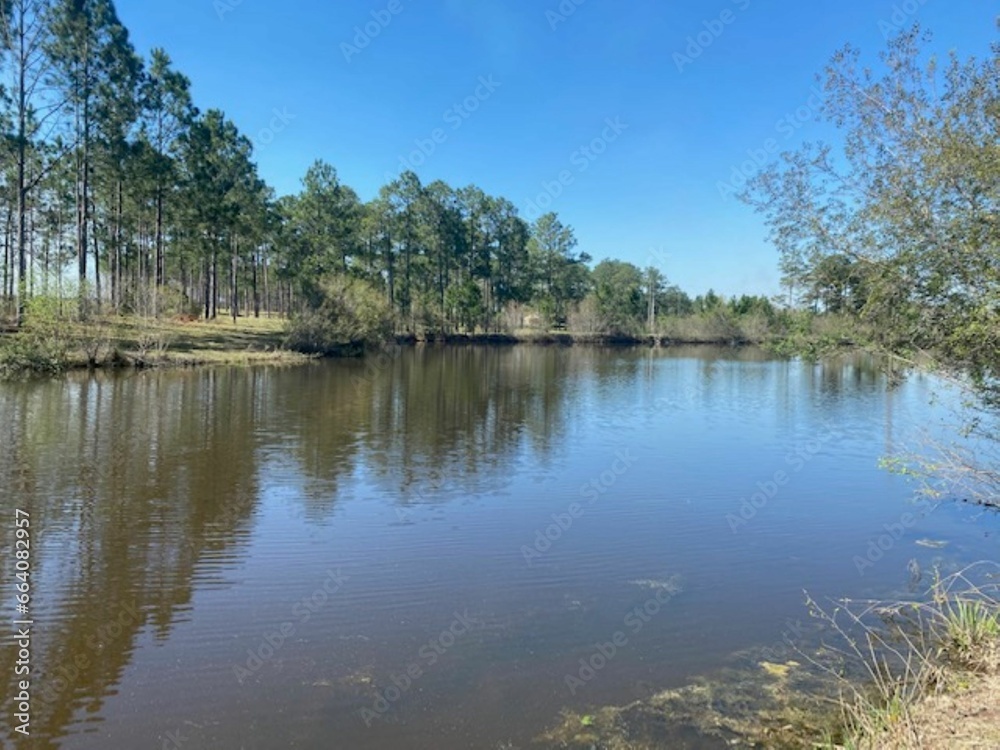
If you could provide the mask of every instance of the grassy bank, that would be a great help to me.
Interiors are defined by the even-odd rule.
[[[828,663],[815,662],[839,685],[843,730],[834,747],[855,750],[915,750],[919,748],[1000,748],[1000,563],[985,562],[935,582],[927,598],[921,601],[858,604],[847,602],[830,612],[812,606],[841,645],[845,663],[861,667],[862,682],[846,679],[843,671]]]
[[[142,362],[151,359],[161,358],[163,363],[179,365],[218,364],[251,364],[260,362],[291,363],[306,361],[311,358],[290,350],[285,347],[285,320],[280,318],[240,318],[235,322],[230,318],[220,318],[212,321],[200,320],[147,320],[135,318],[127,318],[111,324],[112,340],[109,345]]]
[[[213,321],[127,317],[96,318],[85,323],[56,319],[37,321],[18,334],[9,330],[0,334],[0,374],[10,376],[29,373],[54,374],[71,369],[130,367],[179,367],[203,365],[297,364],[309,361],[311,357],[285,349],[285,322],[277,318],[218,319]]]

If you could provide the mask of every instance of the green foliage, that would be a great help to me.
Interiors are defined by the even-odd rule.
[[[688,294],[675,285],[665,286],[662,292],[658,295],[657,304],[657,310],[662,314],[677,316],[686,316],[694,313],[694,304]]]
[[[646,311],[643,285],[644,281],[642,272],[632,264],[615,260],[604,260],[594,268],[591,278],[599,313],[604,320],[607,334],[634,334],[638,331]]]
[[[864,340],[869,340],[870,336],[856,318],[846,315],[818,314],[810,310],[780,310],[768,319],[771,335],[766,344],[774,352],[782,356],[799,357],[813,361],[834,353],[846,346],[857,346]]]
[[[449,287],[445,295],[446,307],[461,328],[470,332],[474,331],[483,314],[483,301],[481,289],[476,282],[470,280],[460,285]]]
[[[588,255],[574,253],[578,242],[572,229],[562,224],[553,212],[540,217],[533,226],[528,249],[535,281],[532,299],[552,326],[564,326],[572,305],[582,300],[590,290],[590,272],[586,265],[590,259]]]
[[[995,605],[977,599],[951,598],[941,603],[944,626],[943,648],[948,657],[954,662],[966,668],[978,671],[996,667],[1000,653],[1000,614]]]
[[[704,295],[700,295],[693,300],[693,308],[695,312],[702,313],[712,312],[723,305],[724,300],[711,289]]]
[[[20,331],[0,338],[0,374],[6,377],[26,373],[57,374],[67,367],[71,340],[67,334],[68,320],[64,313],[63,304],[57,297],[39,296],[30,300],[27,306],[25,318]]]
[[[776,311],[772,303],[768,298],[761,296],[752,296],[742,295],[741,297],[730,300],[728,305],[733,314],[740,317],[745,316],[754,315],[762,317],[769,322],[775,320],[776,316]]]
[[[382,296],[365,281],[344,276],[333,276],[319,285],[315,304],[293,318],[290,323],[286,342],[289,347],[298,351],[325,355],[358,352],[387,340],[393,332],[392,311]]]
[[[864,265],[845,254],[835,254],[822,257],[805,274],[806,287],[804,296],[806,303],[815,309],[822,309],[831,313],[858,313],[862,311],[867,300],[869,291],[867,280],[868,270]]]
[[[286,211],[284,233],[289,272],[301,281],[307,294],[312,295],[318,292],[315,283],[333,271],[347,273],[359,247],[360,221],[362,206],[355,191],[340,182],[336,170],[326,162],[318,161],[309,168],[303,180],[303,190],[300,195],[291,197],[285,204]]]
[[[928,36],[916,25],[891,38],[878,66],[863,66],[859,50],[847,46],[834,57],[826,70],[825,97],[819,116],[841,132],[840,147],[812,142],[785,154],[752,180],[742,198],[763,213],[782,257],[781,266],[791,302],[801,302],[814,310],[851,316],[865,326],[874,345],[894,353],[930,352],[947,367],[971,372],[985,391],[1000,386],[1000,349],[996,333],[1000,328],[1000,221],[1000,142],[997,137],[997,114],[1000,110],[1000,46],[995,45],[984,59],[961,59],[953,53],[943,64],[927,52]]]

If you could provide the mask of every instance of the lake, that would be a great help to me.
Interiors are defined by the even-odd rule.
[[[890,597],[912,590],[914,569],[997,558],[998,516],[968,505],[914,500],[915,486],[879,467],[879,459],[919,440],[919,429],[945,418],[929,377],[914,376],[892,390],[872,360],[854,355],[818,364],[780,360],[753,349],[406,348],[366,361],[334,361],[294,368],[127,372],[0,386],[0,479],[4,494],[0,547],[13,549],[14,508],[29,511],[32,525],[33,748],[319,748],[449,750],[530,746],[564,711],[628,703],[726,667],[742,651],[809,638],[805,597]],[[6,708],[13,699],[15,650],[6,639],[0,695]],[[4,556],[2,599],[13,613],[14,561]],[[677,727],[691,747],[718,747]],[[4,713],[1,738],[12,744],[9,714]]]

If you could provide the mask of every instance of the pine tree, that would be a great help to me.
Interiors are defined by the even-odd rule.
[[[19,326],[23,323],[27,298],[29,239],[28,235],[29,207],[31,195],[45,174],[45,168],[38,168],[33,176],[28,173],[29,164],[37,155],[37,141],[55,109],[45,98],[44,85],[50,65],[44,50],[50,35],[50,3],[46,0],[10,0],[0,6],[0,37],[7,60],[7,67],[11,75],[10,94],[14,167],[15,172],[13,188],[16,202],[16,225],[14,243],[16,247],[18,290],[17,322]]]

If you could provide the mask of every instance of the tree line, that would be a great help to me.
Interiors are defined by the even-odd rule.
[[[506,331],[529,325],[628,335],[669,332],[679,318],[698,318],[707,338],[746,339],[748,327],[785,335],[791,323],[766,297],[723,300],[712,292],[693,300],[656,270],[610,259],[593,266],[571,229],[550,212],[529,224],[511,201],[471,186],[457,188],[404,171],[366,202],[322,160],[309,167],[298,194],[279,198],[258,174],[251,141],[217,108],[201,112],[192,101],[189,82],[161,48],[139,56],[111,0],[0,0],[0,60],[4,83],[0,100],[0,302],[21,322],[33,297],[75,297],[83,317],[96,310],[143,315],[231,316],[272,314],[310,316],[304,335],[341,339],[396,332]],[[921,30],[913,28],[891,42],[880,74],[862,69],[858,52],[848,47],[830,63],[820,114],[844,132],[844,149],[809,144],[753,178],[743,197],[764,213],[782,257],[787,306],[846,317],[893,350],[933,349],[973,369],[991,368],[996,347],[998,282],[998,58],[926,61]]]
[[[501,331],[538,319],[541,325],[562,327],[588,296],[608,330],[653,329],[658,313],[691,309],[692,301],[655,271],[612,260],[591,269],[572,229],[551,212],[528,224],[512,202],[472,186],[455,188],[439,180],[425,185],[413,171],[402,172],[367,203],[339,178],[334,167],[319,160],[306,172],[299,194],[279,198],[258,173],[251,142],[219,109],[199,110],[192,101],[189,79],[176,69],[166,51],[154,48],[147,59],[138,54],[111,0],[8,0],[0,3],[0,37],[4,86],[0,100],[0,223],[3,245],[0,298],[20,322],[31,299],[40,296],[77,297],[83,317],[97,310],[143,315],[236,316],[324,310],[355,319],[364,332],[379,326],[398,332]]]
[[[111,0],[7,0],[0,4],[0,37],[4,85],[0,111],[0,220],[3,234],[2,295],[22,319],[29,299],[41,295],[66,295],[71,285],[84,313],[92,306],[152,315],[162,306],[195,305],[214,316],[223,289],[233,306],[280,299],[281,289],[269,257],[268,207],[274,200],[252,162],[252,144],[218,109],[201,113],[192,103],[189,80],[175,69],[166,51],[154,48],[147,60],[137,54]],[[239,283],[249,279],[248,292],[241,294]]]

